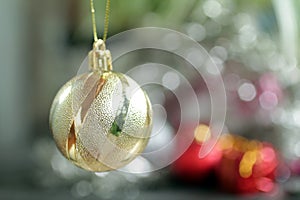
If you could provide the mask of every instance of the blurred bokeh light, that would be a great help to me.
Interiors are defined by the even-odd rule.
[[[225,86],[227,98],[227,112],[224,133],[231,133],[238,136],[226,135],[221,139],[222,144],[212,152],[214,163],[221,162],[223,166],[213,167],[216,172],[206,171],[216,176],[199,184],[187,184],[174,176],[170,166],[155,172],[150,172],[170,157],[177,147],[173,147],[156,157],[141,156],[120,171],[92,174],[77,168],[62,157],[54,145],[48,125],[49,108],[56,92],[68,80],[74,76],[92,45],[92,32],[89,3],[83,0],[49,1],[27,0],[2,0],[0,4],[0,90],[1,94],[0,103],[0,199],[80,199],[84,198],[93,199],[197,199],[201,198],[224,199],[240,199],[239,191],[247,192],[249,177],[255,179],[255,195],[268,194],[260,198],[280,199],[299,198],[300,192],[300,89],[299,49],[300,29],[300,0],[258,0],[250,1],[228,0],[132,0],[112,0],[109,36],[130,29],[149,26],[169,28],[184,33],[199,43],[210,55],[219,72],[207,65],[207,72],[213,75],[221,73]],[[152,85],[146,88],[154,107],[154,129],[157,134],[152,137],[145,152],[160,148],[171,141],[178,128],[179,120],[178,116],[181,112],[186,116],[193,115],[194,110],[189,101],[190,97],[186,96],[186,109],[181,111],[173,91],[184,94],[185,90],[182,86],[185,82],[175,71],[184,75],[196,92],[201,114],[199,122],[206,124],[211,118],[210,97],[202,77],[196,74],[191,67],[173,55],[166,55],[162,52],[156,52],[149,50],[133,52],[116,62],[116,69],[127,71],[138,64],[144,64],[143,70],[136,70],[130,75],[137,80],[160,80],[161,86]],[[196,129],[185,122],[187,133],[195,134],[195,139],[205,141],[208,127],[201,125]],[[102,35],[105,0],[95,0],[98,29]],[[170,34],[161,39],[162,43],[167,49],[175,50],[181,47],[176,35]],[[195,49],[188,49],[187,58],[196,60],[202,58]],[[173,70],[165,71],[149,60],[167,63]],[[233,165],[240,176],[233,181],[233,177],[228,176]],[[194,161],[209,167],[213,165],[206,159]],[[227,192],[226,183],[231,187],[235,187],[234,193],[223,195]],[[198,154],[199,141],[190,146]],[[268,171],[266,165],[278,169],[278,172]],[[256,171],[256,167],[265,172],[263,175]],[[189,159],[195,159],[192,155],[188,155]],[[243,149],[243,145],[247,146],[247,150]],[[148,58],[148,63],[142,63]]]

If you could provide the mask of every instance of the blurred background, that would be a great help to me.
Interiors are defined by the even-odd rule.
[[[300,123],[300,94],[298,89],[300,81],[299,59],[300,19],[300,2],[296,0],[261,0],[249,1],[227,0],[137,0],[126,1],[120,0],[112,0],[109,36],[134,28],[153,26],[169,28],[186,34],[201,44],[210,55],[222,74],[227,96],[227,113],[224,134],[212,152],[206,158],[199,158],[198,154],[203,142],[203,135],[209,133],[207,123],[210,118],[210,109],[202,109],[199,127],[190,126],[190,122],[185,121],[183,132],[194,133],[195,139],[188,150],[174,164],[153,173],[131,174],[117,171],[108,173],[91,174],[73,166],[59,154],[49,131],[48,118],[51,103],[58,89],[68,80],[76,75],[78,68],[86,56],[93,42],[88,0],[43,1],[33,0],[2,0],[0,4],[0,95],[0,199],[85,199],[197,199],[201,198],[222,199],[236,199],[245,198],[246,193],[248,199],[298,199],[300,195]],[[180,108],[174,96],[166,88],[149,87],[148,91],[152,100],[165,106],[168,120],[160,131],[161,137],[155,141],[149,143],[148,149],[155,149],[158,142],[168,142],[176,133],[178,126],[178,113]],[[202,108],[208,107],[210,103],[205,85],[201,77],[192,76],[182,65],[182,61],[169,57],[171,63],[177,70],[182,72],[197,92]],[[140,62],[139,57],[147,52],[137,52],[115,63],[117,67],[123,63],[133,66]],[[103,30],[104,9],[105,5],[104,0],[96,0],[98,30]],[[139,158],[129,169],[135,166],[150,169],[152,165],[150,160]],[[160,55],[148,52],[153,60],[161,60]],[[193,108],[180,111],[188,115],[192,112]],[[154,122],[159,123],[161,115],[155,115]]]

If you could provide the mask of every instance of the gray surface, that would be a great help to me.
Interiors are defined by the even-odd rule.
[[[290,197],[279,195],[275,197],[260,196],[246,197],[238,197],[229,195],[221,194],[216,195],[212,194],[206,194],[200,191],[180,190],[181,191],[175,190],[177,191],[171,190],[162,191],[142,192],[135,198],[127,198],[123,196],[112,198],[115,200],[121,199],[124,200],[128,199],[134,200],[132,199],[141,200],[164,200],[168,199],[173,200],[202,200],[200,199],[209,200],[237,200],[241,199],[245,200],[276,199],[289,199],[293,200],[299,199],[299,197]],[[62,200],[69,199],[67,200],[77,199],[81,199],[78,197],[73,197],[69,192],[59,191],[61,192],[51,191],[45,191],[39,190],[41,191],[21,190],[6,190],[0,189],[0,199],[11,200],[53,200],[53,199],[58,200]],[[82,199],[89,200],[101,200],[101,198],[94,196],[90,196]]]

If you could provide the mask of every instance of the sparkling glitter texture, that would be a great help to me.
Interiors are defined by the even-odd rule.
[[[110,71],[106,72],[96,71],[76,76],[62,87],[55,98],[52,105],[50,113],[50,125],[54,139],[59,149],[64,156],[78,166],[87,170],[98,172],[107,171],[119,168],[126,165],[142,152],[146,146],[151,133],[152,123],[152,110],[151,105],[146,93],[140,87],[136,82],[126,75]]]

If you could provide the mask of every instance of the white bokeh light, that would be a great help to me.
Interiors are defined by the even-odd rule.
[[[255,98],[257,93],[255,88],[253,84],[249,83],[244,83],[239,87],[238,92],[238,94],[241,100],[246,101],[251,101]]]

